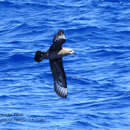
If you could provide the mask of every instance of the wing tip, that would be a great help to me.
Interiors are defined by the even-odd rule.
[[[66,40],[65,33],[64,35],[64,30],[60,29],[54,37],[53,39],[53,43],[58,43],[63,44]]]
[[[67,95],[64,96],[56,92],[57,95],[65,99],[67,98]]]
[[[55,86],[54,89],[57,95],[63,98],[67,98],[67,88],[62,87],[58,86]]]
[[[64,34],[64,30],[63,29],[59,29],[58,32],[58,34]]]

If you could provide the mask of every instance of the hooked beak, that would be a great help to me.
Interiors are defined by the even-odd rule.
[[[71,50],[71,54],[77,54],[72,50]]]

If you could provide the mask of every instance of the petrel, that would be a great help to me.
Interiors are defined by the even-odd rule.
[[[39,51],[36,51],[34,58],[35,61],[39,62],[43,60],[44,59],[49,59],[51,69],[54,81],[54,89],[57,94],[58,95],[63,98],[67,98],[67,87],[66,76],[63,65],[62,61],[62,57],[65,56],[69,55],[70,54],[74,54],[74,51],[72,49],[66,48],[62,48],[63,42],[64,44],[66,40],[65,35],[63,30],[59,30],[56,35],[55,35],[53,39],[53,43],[48,50],[49,51],[44,52],[43,50],[43,52]]]

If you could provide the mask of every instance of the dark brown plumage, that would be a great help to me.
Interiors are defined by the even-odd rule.
[[[73,53],[75,52],[70,49],[66,48],[62,48],[62,45],[66,40],[64,33],[64,31],[63,30],[59,30],[57,34],[55,35],[53,39],[53,43],[47,52],[36,51],[38,52],[35,53],[35,58],[34,56],[35,61],[39,62],[43,60],[44,59],[49,59],[51,69],[54,81],[54,89],[58,96],[59,95],[61,97],[66,98],[67,96],[67,88],[66,75],[64,71],[62,60],[62,57],[70,54],[75,54]]]

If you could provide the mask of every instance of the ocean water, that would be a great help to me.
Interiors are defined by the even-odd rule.
[[[48,0],[0,0],[0,130],[130,130],[130,0],[63,0],[54,0],[56,1]],[[52,39],[54,35],[59,29],[64,29],[67,40],[63,46],[65,47],[72,48],[76,53],[76,55],[71,55],[63,58],[63,63],[67,78],[68,90],[68,96],[66,100],[57,96],[53,89],[53,80],[48,60],[44,60],[40,63],[36,63],[33,58],[36,50],[40,50],[44,51],[48,49],[52,43]]]

